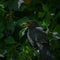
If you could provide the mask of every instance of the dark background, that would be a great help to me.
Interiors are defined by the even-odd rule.
[[[35,51],[32,46],[30,44],[27,38],[26,33],[26,31],[23,35],[22,33],[25,29],[20,25],[23,24],[25,22],[26,22],[31,19],[31,20],[35,20],[39,25],[39,26],[43,27],[45,31],[48,30],[48,33],[47,33],[49,37],[50,41],[51,39],[50,45],[51,43],[50,49],[51,47],[51,51],[55,57],[55,60],[60,60],[60,1],[58,0],[24,0],[24,3],[19,4],[22,6],[19,6],[18,4],[18,0],[0,0],[0,60],[12,60],[10,59],[15,60],[39,60],[39,54],[36,49]],[[19,1],[21,2],[23,0]]]

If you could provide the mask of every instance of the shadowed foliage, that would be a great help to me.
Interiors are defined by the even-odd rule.
[[[40,53],[38,46],[37,48],[36,43],[34,48],[29,41],[28,37],[27,36],[27,32],[29,28],[27,27],[23,27],[22,25],[30,20],[34,21],[39,25],[37,26],[42,27],[43,31],[47,34],[48,38],[47,39],[49,38],[49,44],[48,48],[49,48],[51,53],[52,53],[54,58],[56,58],[53,60],[60,60],[60,1],[58,0],[0,0],[0,60],[40,60],[41,56],[40,57],[41,51]],[[32,33],[32,35],[33,37],[35,33]],[[38,36],[38,40],[39,38],[40,37],[42,36]],[[31,30],[31,32],[35,32],[33,31]],[[37,33],[37,35],[41,35],[39,34]],[[31,24],[30,27],[32,27]],[[42,35],[44,35],[43,33]]]

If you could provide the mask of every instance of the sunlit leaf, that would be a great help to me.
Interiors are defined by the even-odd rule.
[[[25,35],[25,32],[27,28],[25,28],[19,31],[19,36],[20,38]]]

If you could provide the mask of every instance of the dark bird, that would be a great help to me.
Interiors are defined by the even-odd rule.
[[[54,60],[54,58],[50,51],[49,47],[47,46],[49,46],[49,42],[48,35],[44,32],[43,28],[39,27],[39,25],[34,21],[33,20],[29,20],[29,21],[23,24],[23,26],[27,26],[28,27],[27,36],[28,39],[30,43],[34,48],[36,44],[37,46],[40,51],[40,55],[41,59],[39,60]]]

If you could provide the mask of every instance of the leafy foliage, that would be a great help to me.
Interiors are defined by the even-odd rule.
[[[31,20],[35,20],[39,25],[40,26],[44,28],[44,29],[47,33],[49,37],[51,42],[50,41],[51,47],[50,45],[51,51],[55,56],[55,60],[59,60],[60,58],[60,20],[59,22],[60,18],[60,3],[59,3],[60,1],[59,0],[55,1],[57,0],[46,0],[48,1],[44,0],[39,0],[35,1],[35,0],[20,0],[20,2],[21,2],[20,5],[18,4],[19,2],[19,0],[0,0],[0,60],[4,59],[5,60],[15,60],[13,59],[20,60],[39,60],[40,56],[39,58],[39,51],[38,49],[34,49],[30,44],[27,38],[26,33],[27,32],[26,29],[21,26],[22,24],[30,20],[31,18]],[[21,1],[24,1],[22,3]]]

